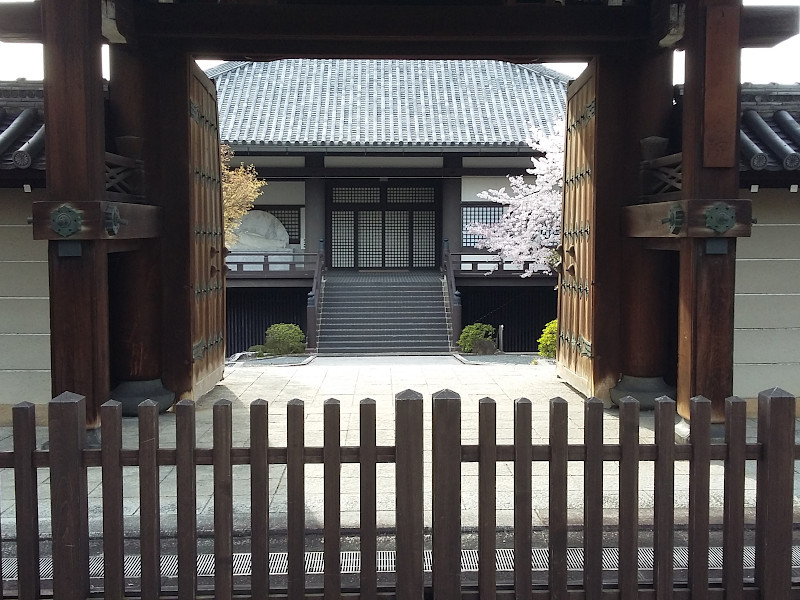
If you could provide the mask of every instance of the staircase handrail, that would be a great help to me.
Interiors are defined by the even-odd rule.
[[[449,241],[445,238],[443,245],[442,259],[443,261],[442,268],[445,278],[448,294],[448,307],[450,312],[453,335],[453,347],[461,331],[461,295],[456,286],[453,263],[449,247]]]
[[[321,282],[325,267],[325,261],[324,242],[320,239],[320,245],[317,253],[317,257],[311,290],[308,295],[307,312],[307,349],[313,350],[317,348],[318,330],[318,318],[320,305],[319,298],[319,292],[321,289]]]

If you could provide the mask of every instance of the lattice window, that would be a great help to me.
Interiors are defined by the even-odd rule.
[[[299,244],[301,241],[301,230],[300,207],[282,208],[270,208],[266,210],[277,218],[285,228],[288,234],[290,244]]]
[[[462,214],[462,246],[467,247],[475,247],[477,243],[483,236],[476,234],[467,232],[467,227],[473,223],[492,224],[500,220],[506,207],[498,204],[487,205],[473,204],[462,204],[461,208]]]
[[[331,267],[354,268],[354,211],[332,211],[331,218]]]
[[[408,211],[387,211],[385,214],[385,266],[389,268],[407,268],[409,264],[409,215]]]
[[[359,211],[358,216],[358,268],[379,268],[383,266],[383,211]]]
[[[414,211],[413,216],[413,262],[412,266],[418,268],[432,268],[436,267],[436,215],[434,211]]]
[[[332,203],[380,203],[381,195],[381,191],[379,187],[336,187],[332,189]]]
[[[387,203],[433,203],[435,200],[435,189],[432,187],[391,187],[387,189]]]

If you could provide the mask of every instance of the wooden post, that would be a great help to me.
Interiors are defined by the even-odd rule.
[[[300,600],[305,598],[305,565],[304,561],[305,543],[305,505],[304,450],[304,401],[294,398],[287,403],[287,465],[286,469],[287,487],[287,534],[288,572],[287,576],[288,598],[292,600]]]
[[[110,599],[121,600],[124,596],[124,524],[123,501],[123,469],[121,460],[122,440],[122,407],[120,402],[111,400],[101,406],[102,441],[103,543],[104,567],[104,595]]]
[[[460,584],[461,568],[461,446],[461,400],[458,394],[450,390],[442,390],[433,395],[432,435],[433,523],[433,591],[435,597],[457,598],[461,596]]]
[[[760,588],[762,599],[783,600],[791,597],[792,579],[792,532],[795,431],[795,410],[796,402],[795,397],[778,387],[758,394],[758,441],[762,446],[762,453],[757,468],[757,491],[755,584]]]
[[[52,536],[53,588],[59,590],[59,597],[68,600],[84,600],[89,594],[89,537],[87,475],[83,455],[86,439],[85,417],[86,413],[85,398],[74,393],[66,392],[50,401],[48,413],[49,440]]]
[[[479,400],[479,470],[478,515],[479,573],[478,577],[479,597],[485,600],[495,600],[497,591],[496,568],[496,489],[497,453],[496,430],[496,403],[490,398],[486,397]]]
[[[422,395],[412,390],[406,390],[397,394],[395,399],[396,439],[396,521],[397,525],[396,540],[396,564],[397,596],[398,600],[417,600],[423,596],[423,416]]]
[[[324,600],[335,600],[341,597],[341,469],[340,404],[337,399],[331,398],[324,401],[324,446],[323,451],[324,475]]]
[[[515,399],[514,408],[514,542],[514,589],[515,597],[521,600],[529,600],[532,596],[532,561],[531,556],[532,536],[532,405],[530,400],[525,398]]]
[[[19,599],[24,600],[39,600],[41,592],[39,568],[39,540],[37,470],[34,465],[33,456],[36,446],[35,405],[28,402],[22,402],[12,408],[13,428],[14,487],[15,491],[17,548]]]
[[[44,46],[46,147],[48,199],[56,202],[100,201],[104,190],[104,116],[101,65],[101,15],[99,3],[76,0],[45,0],[42,4],[42,25]],[[99,426],[99,406],[107,400],[110,387],[106,243],[102,241],[65,241],[49,241],[51,374],[53,396],[68,390],[84,395],[86,399],[85,424],[89,427]]]
[[[682,199],[733,199],[738,197],[738,153],[739,25],[741,9],[737,0],[687,0],[686,5],[686,31],[684,36],[686,71],[683,105],[683,176]],[[724,401],[733,391],[733,309],[735,286],[736,238],[727,238],[722,248],[709,252],[706,239],[686,238],[680,241],[678,373],[678,413],[688,419],[690,398],[702,394],[711,399],[711,422],[724,422]]]
[[[226,398],[216,401],[213,408],[213,467],[214,489],[214,553],[215,569],[214,598],[221,600],[231,600],[233,592],[233,479],[231,458],[232,440],[232,402]]]

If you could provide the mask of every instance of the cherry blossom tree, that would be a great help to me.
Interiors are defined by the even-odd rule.
[[[533,167],[526,172],[535,176],[535,182],[526,181],[524,176],[508,176],[509,188],[491,189],[477,194],[480,198],[501,204],[506,207],[502,216],[492,224],[474,223],[467,227],[468,232],[482,236],[475,245],[499,255],[502,260],[527,265],[521,277],[527,277],[536,272],[550,272],[558,259],[555,250],[560,241],[560,228],[564,163],[564,123],[555,123],[553,130],[559,133],[548,136],[533,126],[527,143],[542,155],[532,157]]]

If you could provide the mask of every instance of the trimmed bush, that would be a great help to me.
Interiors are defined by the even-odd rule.
[[[306,347],[305,340],[305,336],[301,329],[296,324],[278,323],[270,326],[266,332],[265,342],[263,346],[265,352],[272,355],[295,354],[304,352]]]
[[[481,323],[474,323],[463,328],[458,341],[459,346],[463,352],[469,353],[473,352],[474,345],[477,340],[487,339],[492,340],[495,333],[495,329],[492,325]]]
[[[549,358],[555,358],[557,346],[558,326],[557,319],[546,324],[538,341],[538,351],[541,356]]]

